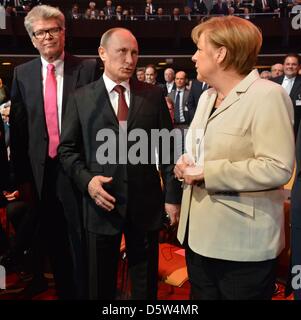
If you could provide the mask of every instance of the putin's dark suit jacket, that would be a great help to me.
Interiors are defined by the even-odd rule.
[[[301,117],[301,76],[297,75],[290,93],[290,96],[293,104],[294,110],[294,129],[295,137],[297,137],[297,134]],[[284,77],[285,76],[281,76],[273,79],[276,83],[282,84]]]
[[[60,159],[66,171],[73,179],[84,194],[84,217],[87,230],[93,233],[107,235],[114,235],[121,232],[126,215],[129,215],[133,224],[146,231],[156,230],[160,228],[164,201],[158,172],[155,164],[116,164],[112,163],[98,164],[96,157],[105,158],[99,147],[105,142],[96,137],[100,129],[110,129],[116,134],[118,151],[118,121],[112,106],[102,77],[96,82],[92,83],[76,91],[71,97],[68,104],[66,118],[63,124],[63,132],[59,152]],[[172,129],[171,119],[167,108],[162,89],[156,86],[132,80],[130,84],[131,96],[127,126],[128,131],[142,127],[149,135],[152,129]],[[112,184],[105,185],[106,190],[116,198],[115,210],[109,213],[96,205],[87,192],[88,182],[96,175],[113,177]],[[173,177],[173,164],[161,166],[163,178],[165,182],[165,201],[171,203],[180,203],[181,193],[179,184]],[[148,154],[151,158],[150,145],[150,136],[148,136]],[[134,144],[129,142],[128,149]],[[117,153],[114,148],[113,154]]]

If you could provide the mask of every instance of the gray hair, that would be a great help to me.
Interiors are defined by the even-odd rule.
[[[60,28],[64,29],[65,27],[65,18],[63,13],[57,8],[51,6],[45,5],[38,5],[40,6],[36,6],[32,9],[30,11],[26,16],[24,20],[24,25],[30,37],[34,36],[33,35],[33,26],[35,22],[39,20],[43,20],[56,19]]]

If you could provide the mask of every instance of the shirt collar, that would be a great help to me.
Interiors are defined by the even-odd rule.
[[[59,58],[50,64],[53,64],[55,66],[56,74],[63,74],[63,66],[65,53],[63,52]],[[47,65],[50,63],[48,62],[41,56],[42,67],[47,69]]]
[[[116,85],[119,85],[116,83],[107,76],[104,71],[103,76],[103,78],[105,85],[106,88],[109,93],[111,93]],[[131,91],[130,90],[129,80],[127,80],[120,83],[119,84],[120,85],[122,85],[127,91]]]
[[[296,77],[297,76],[295,76],[291,78],[288,78],[285,74],[284,79],[284,81],[290,80],[288,81],[294,81]]]

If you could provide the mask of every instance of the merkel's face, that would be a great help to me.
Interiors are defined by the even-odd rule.
[[[58,21],[55,19],[49,19],[47,20],[38,20],[34,22],[33,27],[33,31],[36,36],[32,35],[32,42],[35,47],[39,52],[42,57],[49,62],[53,62],[55,60],[60,57],[64,50],[65,42],[65,31],[59,27]],[[40,31],[49,31],[45,35],[45,37],[42,37],[39,35]]]
[[[210,77],[217,66],[215,61],[214,60],[214,49],[212,45],[207,41],[205,36],[203,32],[198,41],[197,46],[197,50],[191,60],[195,63],[195,67],[197,72],[197,79],[200,81],[208,81],[208,77]]]
[[[104,63],[106,75],[112,80],[117,83],[128,80],[133,74],[135,70],[138,58],[138,45],[136,40],[132,34],[124,30],[114,32],[106,45],[106,48],[100,47],[99,51],[100,57]]]
[[[295,57],[288,57],[285,59],[284,66],[284,73],[288,78],[292,78],[296,76],[298,73],[299,68],[298,59]]]

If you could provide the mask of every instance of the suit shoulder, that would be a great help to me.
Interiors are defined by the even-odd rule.
[[[139,89],[150,92],[155,95],[163,95],[164,97],[164,93],[163,88],[158,85],[153,85],[145,82],[137,81],[136,80],[135,84]]]
[[[88,59],[83,59],[81,60],[81,64],[85,67],[93,69],[95,69],[97,65],[97,60],[95,59],[90,58]]]
[[[91,58],[87,59],[82,58],[72,55],[66,52],[65,61],[71,61],[72,64],[79,65],[86,67],[90,66],[95,68],[96,64],[96,59]]]
[[[283,91],[283,88],[280,83],[275,81],[264,79],[258,79],[258,80],[254,82],[254,87],[258,93],[259,92],[266,93],[278,91]]]
[[[92,91],[94,91],[96,86],[97,86],[99,80],[97,80],[85,85],[78,88],[73,92],[74,96],[78,98],[81,97],[83,97],[92,93]]]
[[[277,76],[279,77],[272,78],[269,80],[276,83],[281,84],[284,78],[284,76]]]
[[[15,70],[22,73],[24,72],[28,72],[32,73],[34,67],[42,65],[41,64],[41,62],[40,57],[34,59],[24,63],[15,67]]]

